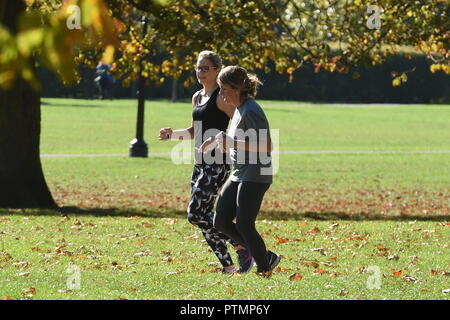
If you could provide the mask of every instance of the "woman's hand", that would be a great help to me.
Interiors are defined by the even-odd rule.
[[[159,140],[170,140],[173,132],[174,131],[170,128],[162,128],[161,130],[160,128]]]
[[[234,140],[228,136],[227,136],[225,132],[222,131],[216,135],[215,138],[214,138],[217,143],[218,149],[225,153],[229,150],[227,149],[233,148],[234,142]]]
[[[217,147],[220,150],[224,153],[226,153],[228,149],[233,147],[234,140],[229,137],[224,133],[226,132],[220,131],[215,137],[211,137],[204,141],[202,145],[199,148],[199,152],[201,152],[205,153]]]
[[[203,142],[203,143],[199,148],[199,152],[201,152],[205,153],[209,151],[214,149],[217,145],[217,142],[216,142],[214,137],[211,137],[209,138]]]

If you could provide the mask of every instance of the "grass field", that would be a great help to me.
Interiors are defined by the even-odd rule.
[[[48,183],[58,204],[66,207],[67,218],[61,218],[57,212],[37,210],[0,210],[0,298],[25,299],[361,299],[448,299],[450,260],[450,153],[380,153],[380,151],[450,151],[450,107],[441,105],[361,106],[319,105],[306,103],[261,101],[273,129],[279,129],[280,151],[379,151],[374,153],[279,154],[279,173],[265,198],[257,225],[269,247],[283,256],[282,264],[270,279],[262,279],[253,274],[232,277],[217,274],[218,265],[198,230],[185,220],[192,164],[174,165],[169,156],[153,155],[146,159],[132,159],[125,156],[57,158],[43,158],[43,164]],[[130,140],[135,136],[136,101],[96,101],[61,99],[43,99],[41,154],[90,154],[127,153]],[[190,123],[191,106],[187,103],[171,103],[164,101],[147,101],[145,136],[151,153],[170,152],[176,142],[157,142],[156,136],[160,127],[183,128]],[[81,289],[67,290],[68,267],[73,264],[81,269]],[[369,266],[377,266],[381,273],[381,289],[368,289],[368,283],[374,276]]]

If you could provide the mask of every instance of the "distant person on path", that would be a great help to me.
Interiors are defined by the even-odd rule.
[[[222,62],[219,55],[210,51],[202,51],[199,55],[196,67],[196,76],[203,88],[195,93],[192,98],[192,125],[186,129],[176,130],[169,128],[161,128],[159,138],[161,140],[171,140],[195,139],[195,164],[193,170],[191,182],[191,198],[188,208],[188,221],[194,225],[200,228],[208,244],[218,258],[222,266],[222,273],[247,272],[252,268],[254,261],[248,250],[234,242],[225,235],[217,231],[213,225],[215,200],[219,190],[227,179],[230,172],[230,166],[225,159],[225,155],[219,150],[212,150],[208,155],[213,162],[207,161],[205,156],[198,151],[198,147],[208,138],[215,136],[218,132],[226,130],[234,110],[220,98],[217,77],[222,67]],[[236,268],[228,251],[227,242],[231,243],[237,251],[240,269]]]
[[[257,273],[262,276],[269,276],[280,261],[280,256],[266,249],[266,245],[255,227],[255,222],[261,206],[264,195],[272,183],[273,170],[271,161],[272,143],[270,137],[269,124],[264,112],[254,99],[257,92],[257,88],[261,83],[256,75],[250,74],[243,68],[236,66],[230,66],[223,69],[218,76],[218,81],[220,88],[220,94],[227,103],[232,105],[235,109],[227,135],[223,132],[208,140],[200,147],[200,151],[206,152],[216,146],[224,152],[229,152],[233,165],[231,176],[225,184],[219,196],[214,223],[214,227],[241,245],[249,249],[256,262],[258,268]]]
[[[111,76],[110,72],[111,66],[108,64],[104,64],[101,62],[97,65],[96,72],[94,82],[96,85],[100,93],[100,99],[103,99],[102,100],[106,98],[112,99],[113,98],[112,91],[113,85],[118,81]]]

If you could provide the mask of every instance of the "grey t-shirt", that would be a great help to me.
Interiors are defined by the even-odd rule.
[[[239,140],[246,140],[252,142],[257,142],[259,138],[266,140],[270,135],[269,124],[264,112],[254,99],[247,99],[244,103],[235,110],[228,133],[231,138],[235,137]],[[272,170],[271,152],[265,152],[261,153],[247,151],[239,149],[231,149],[230,155],[233,165],[233,170],[231,174],[231,180],[236,182],[247,181],[266,183],[272,183]]]

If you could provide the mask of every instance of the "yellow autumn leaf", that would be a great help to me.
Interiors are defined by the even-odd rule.
[[[108,45],[105,50],[102,57],[102,63],[105,64],[110,64],[112,63],[114,59],[115,47],[112,45]]]
[[[393,79],[392,84],[394,87],[400,86],[401,85],[401,81],[400,77],[397,77]]]
[[[406,73],[402,73],[401,77],[400,77],[402,82],[407,82],[408,78]]]
[[[17,35],[17,46],[19,51],[22,55],[27,57],[31,55],[33,51],[39,47],[42,43],[44,38],[44,33],[43,29],[32,29],[32,30],[21,32]]]
[[[433,73],[435,73],[441,69],[441,65],[439,64],[434,64],[430,65],[430,71]]]

